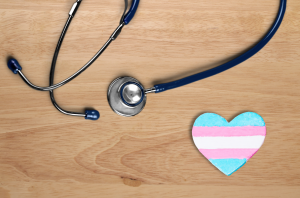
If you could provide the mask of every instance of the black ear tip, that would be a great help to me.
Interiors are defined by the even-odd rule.
[[[8,68],[15,74],[17,74],[19,70],[22,70],[22,68],[16,59],[12,58],[10,58],[7,63]]]
[[[86,116],[85,119],[90,120],[98,120],[100,117],[100,113],[96,110],[86,110],[85,112]]]

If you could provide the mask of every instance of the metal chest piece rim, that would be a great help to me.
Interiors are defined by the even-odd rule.
[[[112,110],[119,115],[127,117],[131,117],[136,115],[140,113],[144,108],[146,103],[147,98],[146,96],[145,89],[141,83],[136,79],[131,77],[120,77],[116,79],[109,86],[107,95],[109,104]]]

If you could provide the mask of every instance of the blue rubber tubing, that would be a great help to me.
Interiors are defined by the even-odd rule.
[[[222,65],[216,67],[212,69],[207,70],[203,72],[192,75],[193,76],[186,77],[182,79],[167,83],[155,85],[156,93],[159,93],[165,91],[183,86],[203,79],[207,78],[225,71],[245,61],[257,53],[270,41],[277,31],[281,24],[286,10],[286,6],[287,0],[281,0],[280,2],[280,6],[278,14],[275,22],[268,33],[264,37],[261,41],[252,48],[243,54],[236,58]]]
[[[140,0],[133,0],[130,8],[127,14],[125,15],[123,20],[126,25],[128,25],[133,18],[138,8]],[[126,4],[127,6],[127,1]]]

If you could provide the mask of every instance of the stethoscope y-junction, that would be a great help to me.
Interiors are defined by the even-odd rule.
[[[107,95],[109,103],[113,111],[120,115],[129,117],[136,115],[142,111],[146,103],[147,94],[152,93],[158,93],[183,86],[220,73],[233,67],[243,62],[251,57],[261,50],[272,38],[280,26],[282,22],[285,13],[287,0],[280,0],[280,8],[275,22],[269,31],[263,38],[263,39],[248,51],[236,58],[224,64],[197,74],[192,75],[179,80],[163,84],[159,84],[146,90],[139,81],[131,77],[120,77],[114,80],[110,85],[108,89],[108,95]],[[126,13],[128,6],[128,0],[125,0],[125,9],[119,25],[109,38],[108,40],[98,52],[79,70],[68,78],[61,82],[56,84],[53,84],[54,75],[56,63],[61,46],[68,28],[78,9],[82,1],[83,0],[77,0],[73,5],[69,13],[69,16],[59,39],[53,58],[50,73],[50,77],[49,82],[50,86],[46,87],[40,87],[33,84],[28,80],[22,72],[22,68],[16,59],[10,59],[8,62],[8,66],[15,74],[19,74],[26,84],[35,89],[41,91],[49,91],[51,100],[54,106],[62,113],[68,115],[83,117],[90,120],[98,120],[100,116],[99,112],[95,110],[86,110],[85,113],[77,113],[64,110],[56,103],[53,90],[58,88],[66,84],[78,76],[90,66],[105,50],[109,46],[111,42],[115,40],[121,32],[124,26],[129,24],[135,14],[139,4],[139,0],[133,0],[129,11]]]

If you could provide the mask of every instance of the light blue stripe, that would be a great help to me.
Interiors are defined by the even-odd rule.
[[[203,114],[197,118],[194,124],[194,126],[211,127],[215,126],[224,127],[246,126],[265,126],[265,122],[261,116],[253,112],[248,112],[241,114],[236,117],[229,123],[228,124],[227,120],[220,116],[216,114],[212,113],[207,113]]]
[[[209,161],[215,166],[222,172],[226,175],[229,176],[243,166],[247,161],[247,159],[210,159]]]

